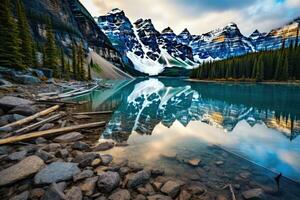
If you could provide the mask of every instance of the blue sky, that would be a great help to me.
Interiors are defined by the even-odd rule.
[[[280,26],[293,19],[300,16],[300,0],[80,0],[94,16],[104,15],[112,9],[117,8],[124,10],[129,19],[133,22],[140,18],[151,18],[156,29],[160,31],[169,25],[176,33],[180,33],[184,28],[188,28],[192,34],[201,34],[217,28],[222,27],[231,22],[237,23],[242,33],[246,35],[250,34],[256,29],[262,32],[270,31],[273,28]]]

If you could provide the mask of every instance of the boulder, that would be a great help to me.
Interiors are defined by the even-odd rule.
[[[257,200],[262,199],[263,194],[263,190],[260,188],[256,188],[254,189],[248,190],[242,193],[242,196],[245,198],[243,199],[250,200]]]
[[[135,174],[129,178],[128,183],[128,187],[131,188],[136,188],[138,186],[143,185],[147,183],[148,183],[148,182],[150,178],[150,173],[148,171],[144,170],[143,170],[141,171],[140,171]]]
[[[74,186],[67,192],[66,197],[66,199],[69,200],[82,200],[83,197],[81,189],[78,187]]]
[[[17,106],[22,105],[32,105],[33,103],[32,101],[25,99],[17,97],[9,96],[5,96],[0,99],[0,107],[4,109],[5,110],[11,109]]]
[[[84,182],[82,182],[79,186],[83,193],[87,196],[89,196],[93,194],[95,190],[97,181],[98,181],[98,176],[94,177],[93,177],[85,179]]]
[[[168,181],[162,186],[161,191],[162,192],[173,198],[175,198],[178,194],[179,193],[181,184],[175,181],[169,180],[171,181]]]
[[[89,149],[89,145],[86,143],[80,141],[76,141],[72,146],[73,149],[78,150],[85,150]]]
[[[109,200],[130,200],[131,197],[129,191],[124,189],[120,190],[116,192],[115,192],[108,197]]]
[[[29,116],[34,114],[38,112],[38,110],[36,106],[28,105],[19,105],[17,106],[8,112],[10,114],[17,114],[25,116]]]
[[[99,177],[97,184],[97,185],[100,190],[100,191],[107,192],[107,193],[110,192],[118,187],[120,182],[120,177],[118,173],[116,172],[104,172],[100,173],[98,177]]]
[[[13,153],[8,156],[8,159],[12,161],[16,161],[24,159],[27,154],[27,151],[26,150],[15,152]]]
[[[90,166],[94,159],[99,157],[99,154],[92,152],[88,152],[90,153],[84,153],[76,156],[73,160],[73,162],[78,163],[80,168],[81,167],[83,168],[87,166]]]
[[[66,188],[66,184],[65,182],[62,182],[58,183],[52,183],[45,193],[45,194],[42,198],[42,200],[59,200],[66,199],[66,197],[64,193],[64,189]]]
[[[72,132],[70,133],[56,137],[53,141],[56,142],[61,143],[65,143],[74,142],[84,138],[84,137],[81,133],[77,132]]]
[[[41,170],[35,175],[34,180],[35,184],[49,184],[54,182],[65,181],[72,179],[75,174],[81,171],[80,170],[79,168],[78,168],[76,163],[57,162],[53,162]]]
[[[94,174],[95,173],[91,170],[85,170],[83,171],[78,173],[73,176],[73,180],[76,181],[92,177]]]
[[[114,147],[114,143],[110,141],[105,141],[107,142],[103,142],[97,145],[97,146],[93,148],[93,151],[105,151],[110,149]]]
[[[23,84],[37,84],[41,82],[39,78],[38,80],[38,78],[31,75],[17,75],[12,79],[18,83]]]
[[[29,156],[18,163],[12,166],[1,171],[0,172],[0,178],[1,176],[0,182],[0,186],[2,186],[7,185],[26,178],[38,172],[44,165],[44,161],[38,157],[36,156]]]

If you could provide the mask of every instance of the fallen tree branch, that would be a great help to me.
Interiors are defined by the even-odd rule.
[[[101,111],[97,112],[87,112],[77,113],[73,113],[73,115],[97,115],[106,114],[110,114],[114,112],[112,111]]]
[[[13,132],[14,135],[18,135],[26,133],[34,130],[38,128],[47,123],[55,121],[66,115],[66,113],[60,113],[55,115],[54,115],[50,117],[38,122],[22,128]]]
[[[224,189],[228,187],[229,187],[231,193],[232,199],[232,200],[236,200],[235,194],[233,188],[231,184],[229,184],[225,185],[222,189]]]
[[[95,128],[103,126],[107,123],[103,121],[104,122],[98,122],[85,124],[72,126],[68,127],[61,128],[35,132],[22,135],[18,136],[13,136],[8,138],[2,139],[0,139],[0,145],[1,145],[18,142],[33,139],[38,137],[42,137],[56,135],[70,132],[83,129],[90,128]]]
[[[0,130],[5,130],[10,129],[10,131],[14,129],[15,127],[20,126],[24,124],[28,123],[40,117],[47,115],[52,112],[53,112],[61,107],[58,105],[54,105],[56,106],[53,106],[45,110],[39,112],[35,114],[20,120],[14,122],[1,127],[0,126]]]

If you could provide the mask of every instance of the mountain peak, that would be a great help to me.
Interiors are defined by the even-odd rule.
[[[123,10],[122,10],[118,8],[116,8],[112,9],[109,13],[108,11],[107,15],[111,15],[123,13]]]
[[[163,33],[174,33],[174,31],[169,27],[165,28],[162,32]]]
[[[227,24],[226,28],[235,29],[239,28],[238,27],[236,23],[232,22],[231,22]]]
[[[186,28],[179,34],[186,34],[191,35],[188,29]]]

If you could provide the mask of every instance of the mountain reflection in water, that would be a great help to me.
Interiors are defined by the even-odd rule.
[[[147,154],[147,159],[158,159],[160,152],[159,148],[165,148],[169,145],[180,146],[182,142],[192,142],[196,140],[210,144],[216,144],[242,156],[267,168],[282,172],[287,176],[300,181],[300,141],[298,136],[300,132],[300,123],[299,119],[300,113],[300,87],[291,85],[250,84],[210,83],[203,83],[187,82],[183,80],[167,78],[162,79],[151,78],[136,80],[115,94],[98,107],[97,110],[102,110],[109,105],[114,105],[116,109],[103,134],[104,138],[111,138],[119,142],[125,141],[136,144],[144,139],[143,148],[147,150],[147,145],[151,152]],[[141,135],[152,135],[145,138]]]

